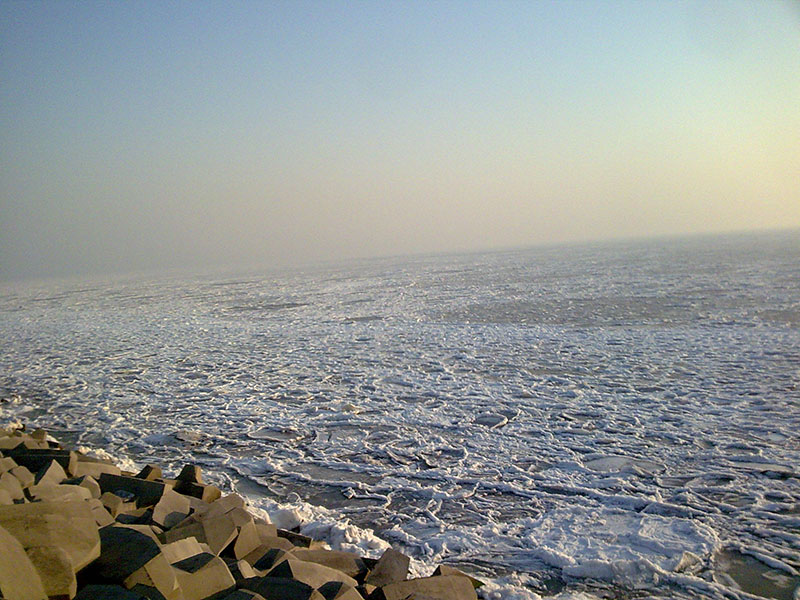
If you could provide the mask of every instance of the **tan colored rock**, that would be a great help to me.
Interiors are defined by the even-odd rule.
[[[4,457],[0,456],[0,473],[4,473],[18,466],[16,462],[12,458],[8,457]]]
[[[23,489],[29,487],[35,483],[35,479],[34,475],[30,471],[30,470],[23,466],[19,466],[12,468],[9,472],[17,478],[21,485]]]
[[[137,586],[143,586],[156,589],[167,600],[183,600],[182,591],[176,573],[163,554],[159,552],[139,568],[124,579],[123,584],[126,588],[131,589]]]
[[[157,524],[167,529],[174,527],[188,516],[190,511],[190,504],[187,498],[177,493],[171,489],[166,488],[160,499],[153,509],[153,521]]]
[[[26,553],[39,574],[46,593],[50,600],[57,598],[72,598],[76,595],[77,589],[76,575],[66,551],[58,547],[49,546],[28,548]]]
[[[47,441],[48,434],[45,430],[41,428],[37,428],[37,429],[30,433],[30,438],[39,441]]]
[[[293,556],[300,560],[324,565],[331,568],[336,569],[355,579],[358,579],[365,576],[367,571],[367,567],[359,555],[354,553],[319,549],[296,548],[292,553]]]
[[[130,502],[125,500],[119,496],[110,492],[104,492],[99,499],[103,505],[112,517],[116,518],[118,515],[126,513],[136,508],[135,502]]]
[[[453,575],[465,577],[469,579],[475,589],[476,589],[484,585],[483,582],[453,567],[442,564],[435,569],[433,576],[444,575]]]
[[[189,537],[165,544],[161,545],[161,551],[167,559],[170,564],[176,563],[196,555],[208,552],[210,554],[210,550],[207,545],[200,543],[195,537]]]
[[[77,485],[86,489],[89,490],[91,497],[95,499],[99,499],[102,493],[98,483],[92,476],[87,475],[79,478],[75,478],[71,480],[67,480],[70,484]],[[76,482],[78,483],[71,483]]]
[[[255,524],[260,540],[264,543],[269,540],[276,538],[278,538],[277,533],[277,529],[275,525],[256,522]],[[294,545],[289,542],[289,543],[292,547]]]
[[[203,553],[183,560],[172,565],[178,581],[183,592],[185,600],[202,600],[226,590],[234,591],[236,583],[229,569],[222,559],[210,553]]]
[[[35,484],[59,484],[67,478],[67,473],[57,461],[51,460],[47,465],[43,467],[35,474],[34,478]]]
[[[387,549],[380,558],[373,569],[365,578],[365,583],[371,584],[379,587],[400,581],[404,581],[407,577],[410,564],[410,558],[402,553],[392,549]]]
[[[477,600],[477,595],[471,582],[464,576],[437,576],[420,578],[397,582],[382,586],[375,591],[370,598],[376,600],[404,600],[410,597],[419,596],[439,600]]]
[[[290,579],[275,577],[257,577],[242,581],[239,585],[241,590],[251,591],[271,600],[325,600],[323,596],[311,586],[302,582]]]
[[[263,574],[257,571],[248,563],[244,560],[237,560],[239,561],[227,562],[230,571],[235,580],[238,582],[244,579],[261,576]]]
[[[38,572],[30,560],[18,539],[12,535],[4,528],[0,526],[0,547],[2,551],[0,558],[0,596],[8,600],[46,600],[47,596]]]
[[[8,492],[4,489],[0,489],[0,505],[9,505],[15,503],[11,497]]]
[[[115,522],[113,518],[103,505],[99,499],[94,499],[87,501],[90,508],[96,524],[100,528],[113,524]]]
[[[257,548],[243,558],[249,563],[253,565],[266,554],[272,550],[279,550],[283,552],[289,552],[293,550],[294,546],[289,542],[282,538],[274,537],[276,538],[260,538],[261,543]]]
[[[237,494],[228,494],[230,495],[223,496],[216,500],[206,507],[203,511],[210,515],[226,514],[237,508],[245,508],[246,504],[243,498]]]
[[[200,499],[207,503],[211,503],[221,498],[221,491],[216,486],[210,485],[204,485],[187,481],[178,480],[175,486],[175,490],[179,493]]]
[[[167,486],[162,482],[144,480],[132,476],[120,475],[113,475],[109,473],[104,473],[99,476],[98,482],[103,493],[109,492],[113,493],[120,492],[135,495],[137,507],[146,507],[153,506],[159,502]]]
[[[22,487],[18,479],[9,471],[7,471],[0,475],[0,489],[7,493],[12,500],[21,500],[25,498]]]
[[[74,474],[76,477],[89,476],[93,477],[95,480],[99,480],[100,476],[105,473],[118,476],[121,475],[120,467],[100,461],[88,460],[81,460],[87,458],[80,455],[76,464]]]
[[[83,501],[71,502],[40,502],[0,506],[0,525],[20,541],[24,549],[42,546],[54,546],[63,548],[69,557],[74,571],[78,571],[100,556],[100,538],[92,511],[87,502]]]
[[[342,582],[328,582],[316,590],[327,600],[364,600],[360,593],[357,590],[357,589]]]
[[[153,481],[162,478],[163,474],[162,470],[159,466],[151,464],[147,464],[135,477],[142,479]]]
[[[91,499],[91,492],[87,489],[79,486],[58,484],[37,484],[28,488],[28,493],[33,500],[40,501],[56,501],[60,502],[83,501]]]
[[[354,588],[359,584],[354,579],[335,569],[330,568],[323,565],[295,559],[290,555],[288,559],[278,563],[269,571],[268,576],[275,577],[283,577],[293,579],[304,582],[316,589],[325,584],[332,581],[343,582]]]
[[[262,544],[256,526],[252,520],[250,520],[238,529],[238,534],[234,543],[233,551],[234,555],[237,559],[242,559]]]
[[[176,480],[199,484],[203,484],[201,472],[201,468],[196,465],[187,464],[182,469]]]
[[[77,463],[77,453],[65,450],[49,449],[45,443],[45,448],[28,448],[24,443],[22,447],[18,447],[8,452],[7,455],[12,457],[18,465],[26,466],[31,472],[35,473],[39,472],[42,468],[47,467],[52,461],[56,461],[65,473],[74,474],[74,470]]]
[[[204,518],[201,522],[205,536],[205,540],[214,554],[218,555],[230,544],[235,540],[238,534],[238,530],[232,520],[226,515],[222,515],[217,517]]]

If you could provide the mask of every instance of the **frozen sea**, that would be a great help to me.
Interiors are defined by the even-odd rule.
[[[5,283],[0,288],[0,418],[44,426],[70,445],[101,447],[133,467],[155,461],[176,471],[185,461],[201,464],[210,481],[244,494],[282,525],[329,538],[333,546],[379,555],[388,542],[413,555],[415,573],[427,574],[439,561],[459,566],[489,580],[485,598],[699,598],[753,598],[752,594],[791,599],[800,568],[800,231],[538,248],[491,253],[394,258],[271,271]]]

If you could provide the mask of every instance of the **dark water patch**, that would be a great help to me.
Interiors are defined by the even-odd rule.
[[[743,592],[766,598],[774,598],[780,600],[794,600],[800,592],[800,576],[790,574],[772,568],[755,558],[732,549],[719,551],[714,558],[714,578],[724,584],[730,584],[732,580]]]

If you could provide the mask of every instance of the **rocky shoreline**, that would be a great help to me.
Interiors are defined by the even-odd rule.
[[[294,531],[277,528],[265,515],[248,510],[246,500],[237,494],[224,495],[218,487],[204,483],[199,466],[187,464],[175,478],[166,477],[158,465],[148,465],[137,473],[122,470],[113,463],[64,448],[41,428],[28,432],[23,426],[0,430],[0,572],[0,597],[9,600],[346,600],[475,600],[481,582],[452,567],[440,565],[430,577],[409,578],[409,557],[391,548],[375,559],[354,553],[330,550],[324,540],[316,540]]]

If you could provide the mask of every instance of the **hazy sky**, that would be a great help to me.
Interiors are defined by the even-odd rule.
[[[800,227],[800,7],[794,0],[738,2],[487,1],[483,2],[9,2],[0,0],[0,278],[179,266],[257,263],[273,264],[343,257],[488,248],[607,238],[707,231]]]

